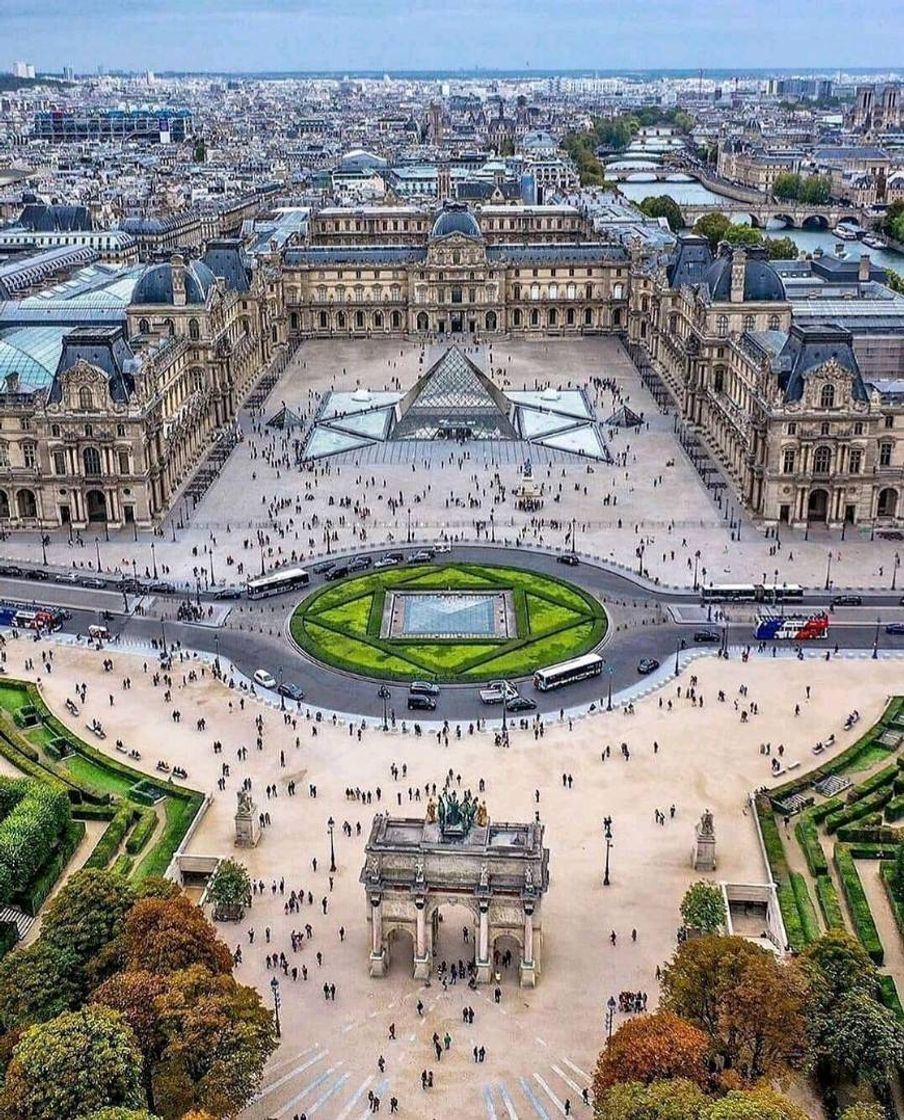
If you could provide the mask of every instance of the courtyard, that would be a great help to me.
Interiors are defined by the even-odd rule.
[[[713,880],[762,884],[767,875],[747,796],[771,779],[762,744],[782,745],[786,762],[809,768],[813,741],[835,735],[832,756],[858,736],[843,726],[853,700],[868,726],[900,687],[900,669],[894,661],[701,658],[691,666],[697,679],[691,700],[689,673],[635,704],[633,716],[622,711],[513,733],[507,750],[486,733],[415,736],[305,720],[226,688],[189,661],[174,663],[171,698],[153,683],[154,659],[145,653],[55,646],[52,674],[24,668],[36,645],[20,640],[6,643],[8,674],[39,681],[45,699],[62,721],[76,681],[88,686],[82,719],[102,718],[109,743],[117,739],[139,750],[150,777],[159,758],[186,767],[191,785],[211,798],[186,848],[191,856],[237,855],[263,887],[242,923],[218,925],[231,949],[242,948],[237,975],[271,1002],[271,980],[279,978],[282,1045],[268,1068],[261,1097],[246,1110],[247,1120],[317,1115],[327,1120],[365,1117],[368,1091],[399,1099],[402,1115],[548,1118],[562,1113],[567,1098],[575,1112],[605,1037],[605,1002],[625,991],[647,993],[649,1008],[658,1000],[655,971],[673,952],[680,897],[697,876],[689,865],[695,825],[706,808],[714,814],[718,865]],[[368,977],[369,936],[360,874],[374,813],[419,817],[427,813],[426,787],[447,782],[459,792],[482,785],[491,820],[530,822],[539,812],[550,853],[550,886],[543,903],[543,966],[535,990],[517,986],[517,951],[509,969],[499,961],[501,1000],[496,1004],[491,986],[415,982],[410,942],[396,942],[386,978]],[[234,851],[235,794],[247,779],[259,811],[270,816],[257,848]],[[435,961],[469,960],[468,911],[451,905],[441,911]],[[601,885],[605,850],[601,820],[612,815],[611,886]],[[267,955],[282,953],[299,976],[267,966]],[[292,890],[305,893],[299,913],[285,911]],[[336,873],[330,875],[330,820],[334,822]],[[433,1034],[452,1040],[437,1062]],[[291,930],[312,930],[292,952]],[[433,1090],[420,1088],[423,1070],[434,1072]],[[485,1047],[485,1062],[474,1064],[473,1047]],[[462,1022],[466,1006],[475,1009],[473,1025]],[[335,1000],[325,1000],[323,985],[335,985]],[[113,670],[103,671],[104,656],[114,658]]]

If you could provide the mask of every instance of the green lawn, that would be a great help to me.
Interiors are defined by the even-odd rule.
[[[423,677],[448,682],[476,682],[498,676],[517,677],[528,675],[536,669],[595,649],[605,634],[607,622],[603,607],[590,595],[562,580],[521,569],[459,563],[415,567],[401,567],[354,576],[316,591],[302,601],[291,619],[290,630],[295,641],[315,658],[341,669],[381,678],[405,681]],[[515,603],[517,634],[507,639],[449,639],[379,638],[378,615],[387,590],[512,591]]]

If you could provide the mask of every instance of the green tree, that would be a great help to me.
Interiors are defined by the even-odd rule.
[[[684,227],[684,219],[679,206],[671,196],[667,195],[649,196],[643,199],[639,206],[642,212],[653,218],[665,217],[673,233]]]
[[[120,1014],[135,1036],[136,1043],[142,1055],[142,1078],[148,1102],[153,1109],[155,1104],[153,1088],[153,1070],[165,1043],[160,1021],[160,1013],[157,1000],[167,991],[166,978],[148,972],[140,971],[127,971],[118,973],[106,980],[93,994],[91,1003],[103,1006]]]
[[[837,1002],[828,1014],[817,1009],[810,1016],[815,1057],[823,1069],[828,1068],[835,1079],[881,1085],[889,1081],[904,1064],[904,1029],[894,1013],[864,991],[854,991]]]
[[[681,903],[680,911],[685,926],[706,933],[718,933],[725,924],[726,914],[723,894],[720,888],[704,881],[698,881],[687,890]]]
[[[66,1013],[48,1022],[30,1027],[15,1048],[0,1099],[0,1114],[4,1120],[58,1120],[81,1117],[106,1106],[144,1107],[145,1102],[140,1080],[141,1060],[132,1032],[115,1012],[96,1007]]]
[[[904,240],[904,199],[899,199],[889,204],[884,215],[882,226],[882,231],[888,236],[897,240]]]
[[[795,200],[800,197],[801,183],[801,175],[794,173],[782,173],[776,177],[773,186],[773,195],[776,199],[783,200]]]
[[[823,205],[831,199],[831,176],[815,175],[802,178],[799,197],[801,202],[812,205]]]
[[[873,1103],[869,1103],[859,1102],[847,1108],[840,1116],[840,1120],[886,1120],[886,1112],[880,1105]]]
[[[135,897],[133,889],[123,877],[105,870],[83,869],[72,876],[47,907],[41,929],[41,937],[57,948],[70,951],[83,966],[98,952],[117,938],[122,929],[123,917],[133,904]]]
[[[824,1004],[840,999],[856,991],[864,992],[868,995],[875,996],[878,990],[878,971],[859,941],[845,930],[833,930],[824,934],[805,948],[799,959],[799,966],[807,980],[812,997]]]
[[[244,865],[235,860],[227,859],[221,861],[209,885],[208,893],[217,908],[227,914],[235,913],[239,917],[250,903],[252,891],[250,877]]]
[[[84,1120],[160,1120],[157,1116],[144,1109],[136,1109],[114,1106],[100,1109],[81,1119]]]
[[[797,245],[791,237],[787,236],[777,238],[766,237],[765,242],[768,256],[770,260],[796,260],[799,254],[799,250]]]
[[[79,962],[71,950],[58,948],[42,937],[30,946],[15,950],[0,961],[0,1023],[5,1031],[18,1029],[51,1019],[77,1005],[83,992]]]
[[[683,1079],[657,1081],[647,1085],[634,1081],[614,1085],[599,1098],[595,1098],[595,1117],[599,1120],[698,1120],[707,1098],[698,1085]]]
[[[895,270],[885,267],[885,281],[888,287],[897,293],[904,294],[904,276]],[[894,885],[899,897],[904,898],[904,893],[901,889],[901,885],[904,881],[904,870],[899,865],[904,859],[900,852],[904,845],[900,845],[896,853]]]
[[[763,242],[763,233],[758,229],[749,225],[730,223],[725,231],[724,239],[732,245],[739,248],[749,246],[757,245]]]
[[[716,212],[702,215],[694,225],[694,232],[704,237],[709,241],[711,249],[715,252],[719,244],[724,238],[727,230],[731,223],[726,215]]]
[[[739,1090],[730,1091],[725,1097],[707,1104],[701,1111],[699,1120],[809,1120],[809,1114],[799,1106],[782,1095],[766,1087],[759,1087],[749,1091]]]

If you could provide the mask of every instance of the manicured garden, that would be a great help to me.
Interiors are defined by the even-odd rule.
[[[515,678],[528,675],[536,669],[587,653],[600,644],[608,625],[604,609],[593,597],[566,581],[516,568],[454,563],[386,569],[332,583],[308,596],[295,611],[289,625],[293,639],[306,652],[319,661],[345,671],[391,680],[427,679],[439,682],[474,683],[500,677]],[[510,592],[517,632],[506,637],[380,637],[387,592]]]
[[[106,828],[88,858],[87,867],[112,867],[130,874],[135,881],[163,874],[204,800],[200,793],[169,783],[158,783],[76,736],[50,712],[36,687],[26,681],[0,680],[0,753],[25,777],[0,781],[0,906],[10,901],[32,915],[38,911],[85,834],[85,820],[106,821]]]

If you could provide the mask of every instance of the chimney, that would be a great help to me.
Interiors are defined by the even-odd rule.
[[[731,278],[730,303],[743,303],[747,255],[743,249],[737,249],[732,253],[731,264]]]
[[[869,254],[865,253],[860,254],[858,274],[858,282],[865,283],[870,280],[870,275],[871,259]]]
[[[172,278],[173,304],[178,307],[184,307],[186,304],[184,259],[180,253],[174,253],[170,259]]]

